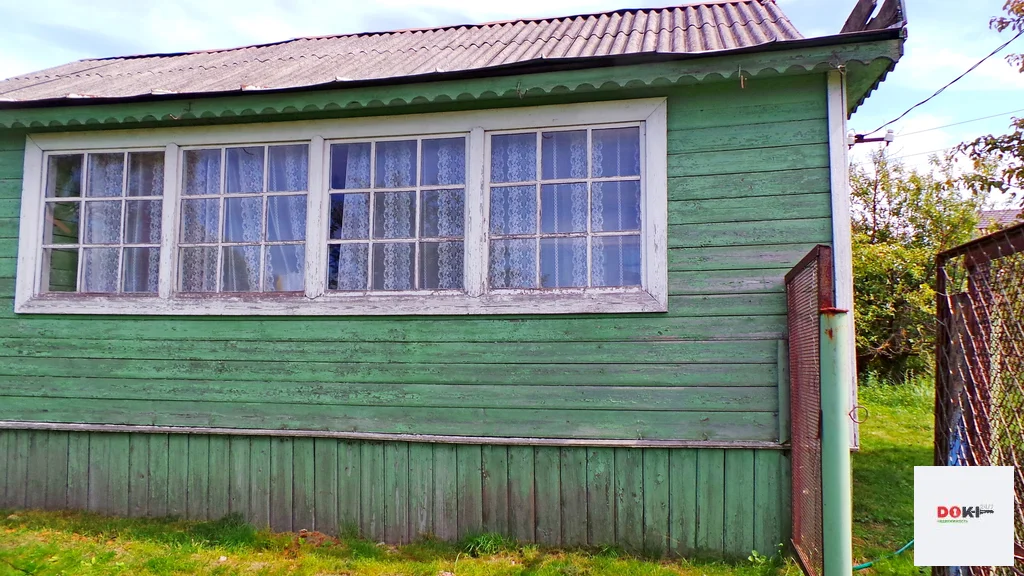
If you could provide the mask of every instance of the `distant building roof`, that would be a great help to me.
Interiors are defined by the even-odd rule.
[[[1021,223],[1019,218],[1022,213],[1022,209],[1012,209],[1008,210],[986,210],[979,213],[979,222],[977,228],[982,231],[986,231],[993,227],[1004,228],[1014,224]]]
[[[16,102],[97,97],[114,98],[161,94],[187,94],[304,87],[340,81],[376,80],[442,72],[473,71],[534,61],[640,54],[700,54],[802,39],[800,34],[773,0],[710,0],[702,3],[657,9],[633,9],[556,18],[516,20],[483,24],[308,38],[238,48],[173,54],[158,54],[84,60],[0,81],[0,101]]]

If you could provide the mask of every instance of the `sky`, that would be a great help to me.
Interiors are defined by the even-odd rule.
[[[0,0],[0,22],[8,23],[0,40],[0,79],[86,58],[231,47],[300,37],[588,13],[628,7],[651,7],[671,4],[671,0],[519,0],[512,2],[486,2],[479,0],[243,0]],[[852,118],[849,128],[866,133],[888,122],[969,68],[1010,36],[989,30],[989,18],[1000,14],[1004,0],[906,0],[910,33],[905,55],[891,75]],[[1011,115],[939,129],[934,128],[1012,111],[1024,117],[1024,76],[999,55],[929,103],[892,126],[898,135],[890,151],[914,166],[925,166],[929,154],[984,134],[1006,132]],[[776,0],[806,38],[837,33],[857,0]],[[874,145],[856,146],[853,160],[863,160]],[[1006,50],[1024,52],[1024,38]]]

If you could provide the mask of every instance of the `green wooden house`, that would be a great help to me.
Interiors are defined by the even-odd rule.
[[[703,4],[441,28],[301,39],[227,50],[87,60],[0,81],[0,508],[89,509],[115,515],[211,519],[234,513],[275,530],[355,528],[368,537],[398,544],[429,533],[449,540],[487,531],[551,545],[614,545],[652,553],[745,555],[787,541],[790,528],[785,273],[818,243],[834,246],[839,306],[852,306],[845,120],[891,70],[902,53],[904,18],[898,2],[888,1],[876,17],[855,13],[843,34],[804,39],[771,0],[711,0]]]

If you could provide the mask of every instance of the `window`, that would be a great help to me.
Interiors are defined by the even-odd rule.
[[[414,116],[158,130],[34,135],[28,137],[16,308],[17,312],[135,314],[281,314],[338,315],[634,312],[663,311],[667,308],[667,207],[665,102],[661,99]]]

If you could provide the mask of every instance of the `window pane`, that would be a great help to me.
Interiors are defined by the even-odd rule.
[[[438,290],[463,289],[463,262],[464,250],[462,242],[430,242],[421,244],[420,283],[420,289]]]
[[[158,292],[159,262],[160,248],[125,248],[123,258],[123,291],[129,293],[154,293]]]
[[[570,287],[582,287],[587,286],[587,251],[586,238],[550,238],[542,239],[540,248],[541,264],[541,286],[547,288]]]
[[[74,155],[60,155],[50,156],[47,177],[47,189],[46,196],[50,198],[68,198],[81,196],[82,154]]]
[[[228,246],[223,248],[222,261],[222,274],[221,289],[225,292],[242,292],[259,291],[260,261],[260,246]]]
[[[641,286],[641,249],[639,236],[611,236],[609,237],[594,237],[592,251],[592,285],[597,286]]]
[[[180,284],[182,292],[215,292],[217,283],[217,259],[218,249],[214,247],[186,247],[179,250],[179,264]]]
[[[330,239],[364,239],[369,237],[369,194],[362,193],[354,194],[331,194],[330,233]]]
[[[397,188],[414,186],[416,181],[416,151],[417,145],[416,141],[386,141],[376,143],[376,173],[375,186],[381,188]]]
[[[415,219],[416,209],[414,192],[389,192],[373,194],[375,198],[374,215],[374,225],[373,234],[375,238],[411,238],[415,236]]]
[[[226,198],[225,203],[224,242],[242,242],[255,243],[260,242],[262,236],[263,202],[261,197],[241,198]]]
[[[368,244],[344,244],[329,246],[328,259],[328,290],[366,290],[368,286],[367,274],[368,270]]]
[[[522,182],[536,180],[537,169],[536,146],[536,133],[526,133],[524,134],[511,134],[495,135],[491,137],[491,174],[490,181],[494,183],[509,182]]]
[[[586,178],[588,174],[587,161],[587,132],[583,131],[547,132],[542,134],[542,179]]]
[[[264,279],[264,290],[269,292],[278,291],[304,291],[304,245],[271,245],[266,248]]]
[[[297,196],[272,196],[268,198],[266,240],[271,241],[297,241],[305,239],[306,227],[306,215],[307,199],[305,195]]]
[[[226,193],[258,193],[263,191],[264,147],[239,147],[237,148],[227,148],[225,152],[226,169],[225,173]]]
[[[491,288],[536,288],[536,240],[528,239],[512,239],[491,241],[490,252],[489,283]]]
[[[370,188],[371,156],[371,143],[356,143],[354,144],[332,144],[331,149],[331,189],[365,189]]]
[[[52,292],[75,292],[77,288],[77,278],[79,258],[79,253],[77,249],[70,250],[62,249],[48,249],[43,251],[47,261],[48,281],[45,291]]]
[[[83,250],[84,255],[83,268],[83,292],[100,293],[116,293],[118,289],[118,266],[119,248],[87,248]]]
[[[164,183],[164,152],[143,152],[141,153],[129,153],[129,159],[128,196],[162,196]]]
[[[217,242],[219,235],[218,231],[219,225],[219,199],[191,199],[182,201],[181,228],[181,241],[185,243],[204,243]]]
[[[506,187],[492,188],[490,194],[490,233],[495,234],[505,235],[514,234],[534,234],[537,229],[537,207],[536,188],[532,186],[519,186],[517,187]]]
[[[88,154],[89,166],[87,196],[92,197],[118,197],[122,195],[122,190],[124,171],[124,153],[103,153],[101,154]]]
[[[202,195],[219,194],[221,189],[221,149],[206,149],[204,150],[186,150],[183,155],[184,165],[184,195]]]
[[[131,244],[159,244],[161,240],[161,234],[162,202],[157,200],[147,200],[143,201],[126,201],[125,242]]]
[[[289,145],[285,146],[269,146],[268,185],[268,190],[272,192],[306,191],[308,187],[308,145]]]
[[[120,201],[103,201],[99,202],[88,202],[85,206],[85,244],[116,244],[121,242],[121,211],[122,205]]]
[[[373,244],[373,290],[410,290],[414,288],[414,261],[415,243],[405,243]]]
[[[596,130],[592,131],[593,165],[593,177],[636,176],[640,175],[640,152],[639,131],[638,127]]]
[[[597,232],[612,231],[640,230],[641,224],[641,208],[640,181],[623,181],[621,182],[596,182],[592,184],[592,204],[591,208],[592,230]]]
[[[422,141],[422,170],[421,185],[456,185],[465,183],[465,138],[435,139],[427,139]]]
[[[47,203],[45,212],[46,226],[46,236],[43,243],[50,244],[77,244],[79,240],[79,234],[80,202],[59,202],[57,203]]]
[[[572,183],[574,184],[543,185],[541,189],[541,233],[556,233],[587,232],[587,207],[588,203],[586,183]]]
[[[462,237],[464,230],[465,211],[464,202],[464,191],[459,189],[439,190],[426,191],[422,192],[421,217],[422,228],[421,237]]]

